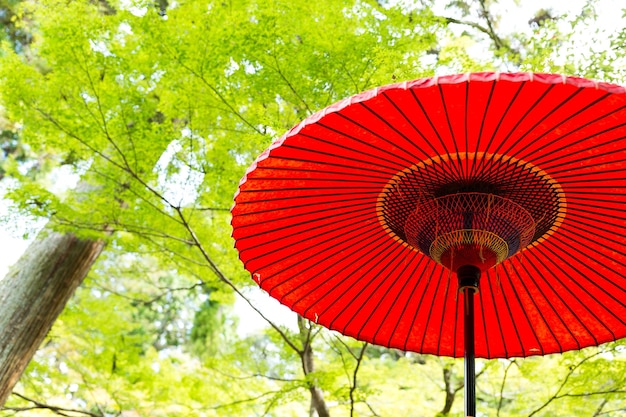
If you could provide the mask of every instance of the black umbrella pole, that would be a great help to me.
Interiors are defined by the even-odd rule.
[[[465,369],[464,376],[465,410],[465,416],[470,417],[476,416],[475,374],[474,309],[474,295],[478,290],[478,283],[480,276],[480,270],[473,266],[463,266],[457,270],[457,274],[459,281],[459,290],[463,292],[464,304],[464,359]]]

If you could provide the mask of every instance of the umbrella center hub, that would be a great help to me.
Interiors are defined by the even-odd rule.
[[[407,243],[427,254],[435,261],[452,270],[464,265],[472,265],[485,270],[501,262],[529,245],[535,232],[535,222],[531,215],[520,205],[509,199],[492,194],[465,192],[434,198],[424,198],[408,217],[405,223],[405,234]]]
[[[442,156],[423,162],[396,174],[379,195],[379,220],[387,231],[443,266],[454,271],[460,266],[471,265],[484,271],[515,255],[522,250],[545,239],[557,229],[565,214],[565,198],[561,188],[548,174],[535,166],[520,160],[500,155],[486,154],[459,155],[455,158]]]

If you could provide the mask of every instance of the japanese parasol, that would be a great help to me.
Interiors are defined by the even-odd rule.
[[[260,155],[241,180],[232,211],[233,236],[242,261],[256,282],[274,298],[311,321],[363,341],[402,350],[453,357],[465,357],[465,414],[475,416],[474,357],[493,358],[519,357],[569,351],[626,337],[626,92],[621,86],[561,75],[522,73],[476,73],[420,79],[381,87],[347,98],[303,120]]]

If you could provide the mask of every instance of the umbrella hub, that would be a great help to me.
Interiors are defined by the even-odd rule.
[[[492,267],[518,252],[530,243],[535,232],[535,221],[523,207],[509,199],[492,194],[465,192],[434,198],[425,198],[408,217],[405,224],[405,233],[407,242],[429,256],[438,263],[454,271],[460,266],[471,265],[483,271]]]
[[[387,231],[452,271],[464,265],[472,265],[484,271],[498,264],[522,250],[547,238],[561,223],[565,214],[565,198],[560,185],[544,171],[527,162],[502,155],[481,153],[475,154],[470,153],[435,157],[399,172],[389,182],[379,196],[379,221]]]

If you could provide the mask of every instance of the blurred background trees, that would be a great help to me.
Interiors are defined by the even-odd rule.
[[[16,357],[29,364],[14,387],[21,370],[11,370],[3,382],[8,398],[0,415],[133,416],[462,416],[462,367],[458,361],[371,346],[332,333],[279,308],[260,292],[238,261],[230,236],[229,209],[239,180],[259,153],[300,120],[343,98],[380,85],[439,74],[486,70],[557,72],[624,84],[626,23],[616,8],[609,22],[605,10],[616,2],[597,0],[572,4],[567,12],[505,0],[431,1],[320,0],[315,2],[276,0],[173,1],[1,0],[2,47],[0,59],[0,185],[11,214],[2,219],[8,226],[35,217],[48,222],[0,285],[0,360],[11,364]],[[626,364],[623,341],[596,348],[543,358],[478,361],[478,407],[485,416],[626,416]],[[36,321],[40,341],[16,337],[13,330],[32,319]],[[40,294],[26,288],[26,279],[43,292],[57,288],[48,305],[35,306]],[[78,241],[85,252],[62,249]],[[46,281],[60,266],[64,268],[57,281]]]

